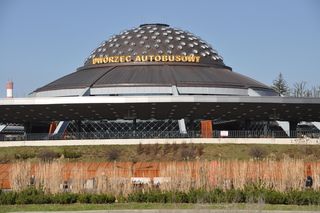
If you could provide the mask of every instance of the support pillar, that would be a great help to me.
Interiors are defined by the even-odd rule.
[[[7,125],[0,125],[0,132],[1,132],[5,129]]]
[[[286,134],[286,135],[290,137],[290,131],[289,122],[285,121],[276,121],[277,123],[283,130]]]
[[[82,121],[78,120],[76,122],[77,138],[80,139],[81,139],[81,122]]]
[[[251,121],[247,119],[245,121],[245,130],[247,130],[251,127],[250,126]]]
[[[195,131],[194,133],[195,129],[195,125],[194,120],[190,120],[186,123],[188,123],[187,130],[190,134],[191,132],[192,137],[195,137]]]
[[[32,132],[32,124],[30,122],[26,122],[25,124],[24,122],[24,134],[25,140],[28,140],[31,136],[32,135],[28,135]]]
[[[187,131],[185,123],[185,119],[180,119],[179,121],[178,119],[179,130],[180,134],[187,134]],[[174,84],[172,87],[172,95],[175,96],[179,96],[179,93],[177,88]]]
[[[29,122],[28,122],[24,123],[25,134],[26,132],[27,134],[32,132],[32,124]]]
[[[201,123],[201,137],[204,138],[212,138],[213,134],[212,129],[212,121],[210,120],[202,120]]]
[[[136,125],[137,127],[136,123],[136,119],[134,117],[132,127],[132,134],[134,138],[136,135]]]
[[[297,137],[297,126],[298,122],[296,121],[289,121],[290,135],[290,137],[294,137],[293,138]]]
[[[194,120],[189,120],[188,123],[188,128],[187,129],[191,131],[194,131],[195,129],[195,125]]]
[[[320,122],[312,122],[313,125],[319,130],[320,130]]]
[[[179,121],[178,119],[179,130],[181,134],[187,134],[186,126],[185,123],[185,119],[180,119]]]
[[[53,134],[54,135],[58,134],[62,135],[64,133],[68,126],[69,122],[70,121],[60,121],[57,126]]]
[[[264,125],[264,130],[263,128],[264,134],[264,136],[267,137],[268,135],[269,125],[269,121],[267,121]]]

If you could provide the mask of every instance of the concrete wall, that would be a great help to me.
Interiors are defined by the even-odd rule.
[[[99,145],[128,145],[149,144],[156,144],[154,143],[163,144],[170,144],[174,143],[179,144],[184,143],[207,144],[276,144],[288,144],[297,145],[301,144],[320,145],[320,138],[184,138],[186,139],[180,138],[171,138],[169,139],[116,139],[78,140],[52,140],[30,141],[6,141],[0,142],[0,147],[6,147],[29,146],[64,146]]]

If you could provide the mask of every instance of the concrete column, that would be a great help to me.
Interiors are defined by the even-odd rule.
[[[137,135],[135,134],[136,132],[136,119],[133,119],[132,132],[133,136]]]
[[[178,119],[179,130],[181,134],[185,134],[187,133],[186,124],[185,126],[185,121],[184,119],[180,119],[179,121]],[[172,87],[172,92],[173,96],[179,96],[179,93],[177,88],[174,84]]]
[[[319,130],[320,130],[320,122],[312,122],[313,125]]]
[[[0,132],[1,132],[5,129],[7,125],[0,125]]]
[[[283,130],[286,134],[288,136],[290,136],[290,131],[289,122],[285,121],[276,121],[278,124]]]
[[[185,119],[180,119],[179,121],[178,119],[179,130],[181,134],[187,134],[186,126],[185,123]]]
[[[56,134],[60,133],[60,134],[64,133],[69,123],[69,121],[60,121],[57,126],[53,134],[55,135]]]

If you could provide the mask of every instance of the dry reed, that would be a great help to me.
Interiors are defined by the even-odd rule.
[[[215,188],[228,189],[232,188],[241,189],[250,184],[255,184],[267,188],[271,188],[280,191],[285,191],[291,189],[303,189],[306,175],[312,175],[314,182],[314,188],[319,190],[320,176],[320,163],[306,163],[302,160],[286,158],[280,161],[271,159],[242,161],[236,160],[200,161],[174,162],[167,162],[153,163],[154,168],[140,168],[135,164],[129,162],[99,163],[77,163],[47,162],[32,163],[28,162],[19,162],[12,164],[10,172],[10,181],[12,190],[20,190],[25,188],[32,184],[37,188],[41,189],[48,193],[56,193],[67,190],[72,192],[81,193],[85,192],[100,193],[109,193],[117,195],[121,194],[126,195],[131,193],[135,188],[131,181],[131,177],[162,177],[163,182],[158,186],[161,190],[168,191],[172,190],[187,191],[194,189],[200,189],[210,190]],[[143,187],[151,188],[153,184],[151,183]],[[35,177],[33,183],[31,183],[31,177]],[[68,185],[63,188],[63,184]]]

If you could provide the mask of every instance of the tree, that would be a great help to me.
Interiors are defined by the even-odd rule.
[[[320,96],[320,86],[315,87],[317,86],[313,86],[311,89],[312,97],[319,98]]]
[[[310,96],[310,92],[308,91],[306,85],[308,84],[304,81],[302,81],[294,83],[293,88],[293,96],[298,97],[306,97]]]
[[[284,79],[282,73],[279,73],[278,77],[273,81],[273,83],[272,88],[278,93],[280,94],[278,95],[288,96],[290,94],[290,90],[288,84],[287,86],[287,82]]]
[[[291,89],[293,97],[307,97],[320,98],[320,86],[314,86],[310,88],[307,86],[307,82],[303,81],[301,81],[293,84],[293,88]]]

